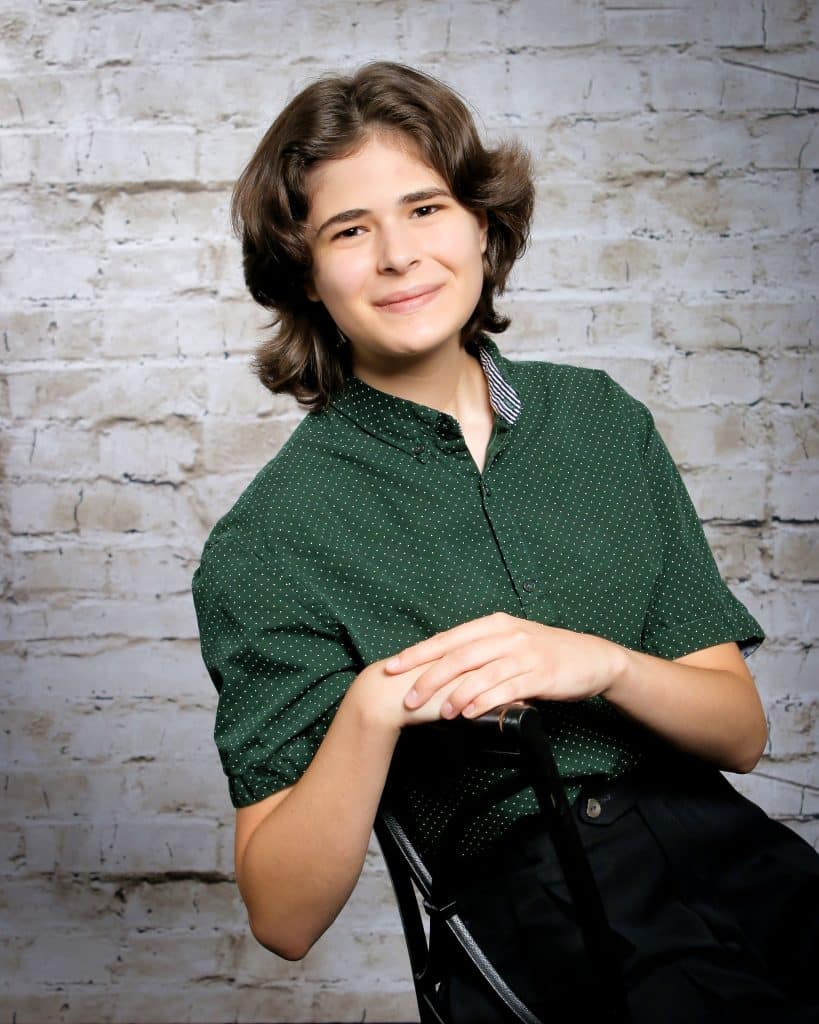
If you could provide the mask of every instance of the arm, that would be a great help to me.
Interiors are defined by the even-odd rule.
[[[296,784],[237,812],[235,849],[237,882],[248,912],[251,931],[262,945],[288,960],[301,959],[342,910],[360,875],[389,764],[402,726],[440,718],[440,705],[452,687],[446,688],[422,710],[408,713],[401,703],[407,685],[384,676],[377,661],[357,676],[346,693],[311,763]]]
[[[603,696],[621,711],[639,721],[683,750],[698,755],[725,770],[744,773],[752,771],[762,754],[767,740],[767,726],[764,711],[752,676],[736,643],[732,642],[709,647],[674,660],[668,660],[618,646],[621,656],[615,660],[612,676]]]
[[[687,654],[675,661],[632,650],[598,636],[550,626],[500,613],[470,621],[409,647],[384,664],[387,672],[423,669],[405,698],[407,707],[420,707],[444,685],[459,684],[442,707],[442,717],[477,717],[489,710],[512,701],[533,698],[550,701],[573,701],[599,696],[673,744],[729,771],[746,772],[754,769],[766,742],[766,720],[754,683],[735,642],[719,644]]]

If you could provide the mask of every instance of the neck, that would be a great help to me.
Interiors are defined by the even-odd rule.
[[[401,361],[391,360],[392,365],[364,361],[353,353],[352,368],[353,375],[380,390],[449,414],[462,423],[477,419],[490,408],[488,384],[474,345],[468,349],[457,340],[419,358]]]

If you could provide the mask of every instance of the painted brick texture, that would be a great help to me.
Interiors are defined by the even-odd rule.
[[[243,292],[238,246],[226,220],[230,187],[266,127],[287,99],[318,72],[380,58],[403,60],[443,77],[472,102],[488,137],[513,133],[533,149],[538,171],[538,208],[531,246],[501,304],[514,323],[498,343],[510,355],[603,367],[652,408],[696,502],[722,571],[770,636],[750,662],[770,716],[770,743],[756,771],[731,780],[774,815],[819,846],[819,758],[817,754],[817,374],[819,7],[813,0],[386,0],[193,2],[0,0],[0,310],[3,368],[0,390],[0,447],[5,468],[0,542],[3,715],[1,998],[2,1018],[17,1021],[405,1021],[418,1019],[398,917],[375,843],[354,896],[333,926],[301,963],[279,960],[252,940],[232,876],[232,811],[211,735],[216,698],[201,662],[188,585],[210,526],[291,433],[302,415],[293,400],[265,393],[247,367],[266,318]]]

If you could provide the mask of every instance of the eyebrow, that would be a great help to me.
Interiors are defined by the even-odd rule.
[[[450,193],[444,189],[437,187],[410,192],[398,198],[397,204],[402,206],[424,201],[436,197],[443,196],[452,198]],[[360,218],[372,212],[363,208],[358,208],[337,213],[326,220],[317,230],[315,237],[319,236],[328,227],[337,223],[346,223]]]

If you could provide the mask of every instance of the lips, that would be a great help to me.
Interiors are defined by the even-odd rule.
[[[431,300],[444,285],[424,285],[404,291],[392,293],[375,304],[377,308],[390,312],[400,312],[412,310]]]

